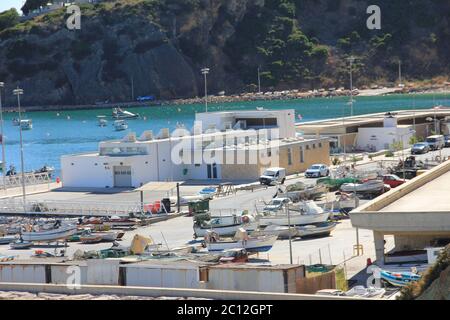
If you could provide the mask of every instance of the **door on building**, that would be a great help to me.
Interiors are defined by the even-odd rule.
[[[207,175],[208,179],[217,179],[217,167],[216,163],[212,164],[208,164],[207,167]]]
[[[114,166],[113,171],[114,169],[114,187],[121,188],[125,188],[132,187],[132,183],[131,166]]]

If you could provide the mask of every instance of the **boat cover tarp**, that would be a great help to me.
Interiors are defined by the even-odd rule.
[[[153,239],[139,235],[135,235],[133,239],[131,244],[130,251],[134,254],[143,254],[147,246],[154,243],[153,240]]]

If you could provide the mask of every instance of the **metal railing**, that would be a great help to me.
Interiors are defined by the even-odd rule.
[[[9,198],[7,199],[0,200],[0,214],[16,215],[28,215],[65,216],[73,216],[77,217],[84,216],[90,216],[99,217],[112,216],[127,217],[139,215],[143,213],[141,203],[133,202],[126,203],[122,202],[118,203],[109,202],[107,203],[89,202],[85,201],[81,202],[77,202],[38,200],[28,200],[24,203],[22,199],[18,198]]]
[[[44,172],[46,173],[25,173],[24,177],[24,181],[26,186],[42,184],[47,184],[51,182],[51,178],[50,173]],[[18,174],[10,176],[5,176],[1,177],[0,184],[0,189],[5,183],[6,188],[13,188],[22,186],[22,174]]]

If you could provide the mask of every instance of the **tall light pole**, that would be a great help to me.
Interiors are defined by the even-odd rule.
[[[402,64],[401,60],[398,61],[399,67],[399,71],[398,69],[399,75],[399,87],[403,87],[402,79],[401,68],[401,64]]]
[[[4,82],[0,82],[0,129],[2,153],[2,166],[3,178],[2,176],[4,190],[6,191],[6,180],[5,182],[6,166],[5,153],[5,149],[4,142],[5,144],[3,125],[3,119],[2,100],[1,91],[4,86]]]
[[[209,73],[210,69],[208,68],[205,68],[201,69],[201,71],[204,76],[205,92],[205,111],[207,114],[208,110],[208,102],[207,85],[207,76]]]
[[[290,261],[291,266],[293,263],[292,242],[291,229],[290,215],[289,204],[287,203],[286,202],[285,207],[286,211],[288,220],[288,225],[289,243]]]
[[[350,100],[351,116],[353,116],[353,81],[352,72],[353,64],[355,60],[356,59],[352,56],[348,58],[347,58],[350,64],[349,69],[350,67]]]
[[[24,207],[25,207],[26,196],[25,185],[25,170],[24,166],[23,145],[22,131],[21,120],[21,110],[20,99],[20,95],[23,95],[24,91],[18,87],[14,90],[13,89],[13,94],[17,96],[18,107],[19,115],[19,122],[20,142],[21,161],[22,181],[22,189],[23,195],[22,195]]]

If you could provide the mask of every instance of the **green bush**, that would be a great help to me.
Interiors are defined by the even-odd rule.
[[[0,31],[1,31],[5,29],[10,28],[18,24],[19,22],[19,15],[16,10],[17,9],[11,9],[0,13]]]

